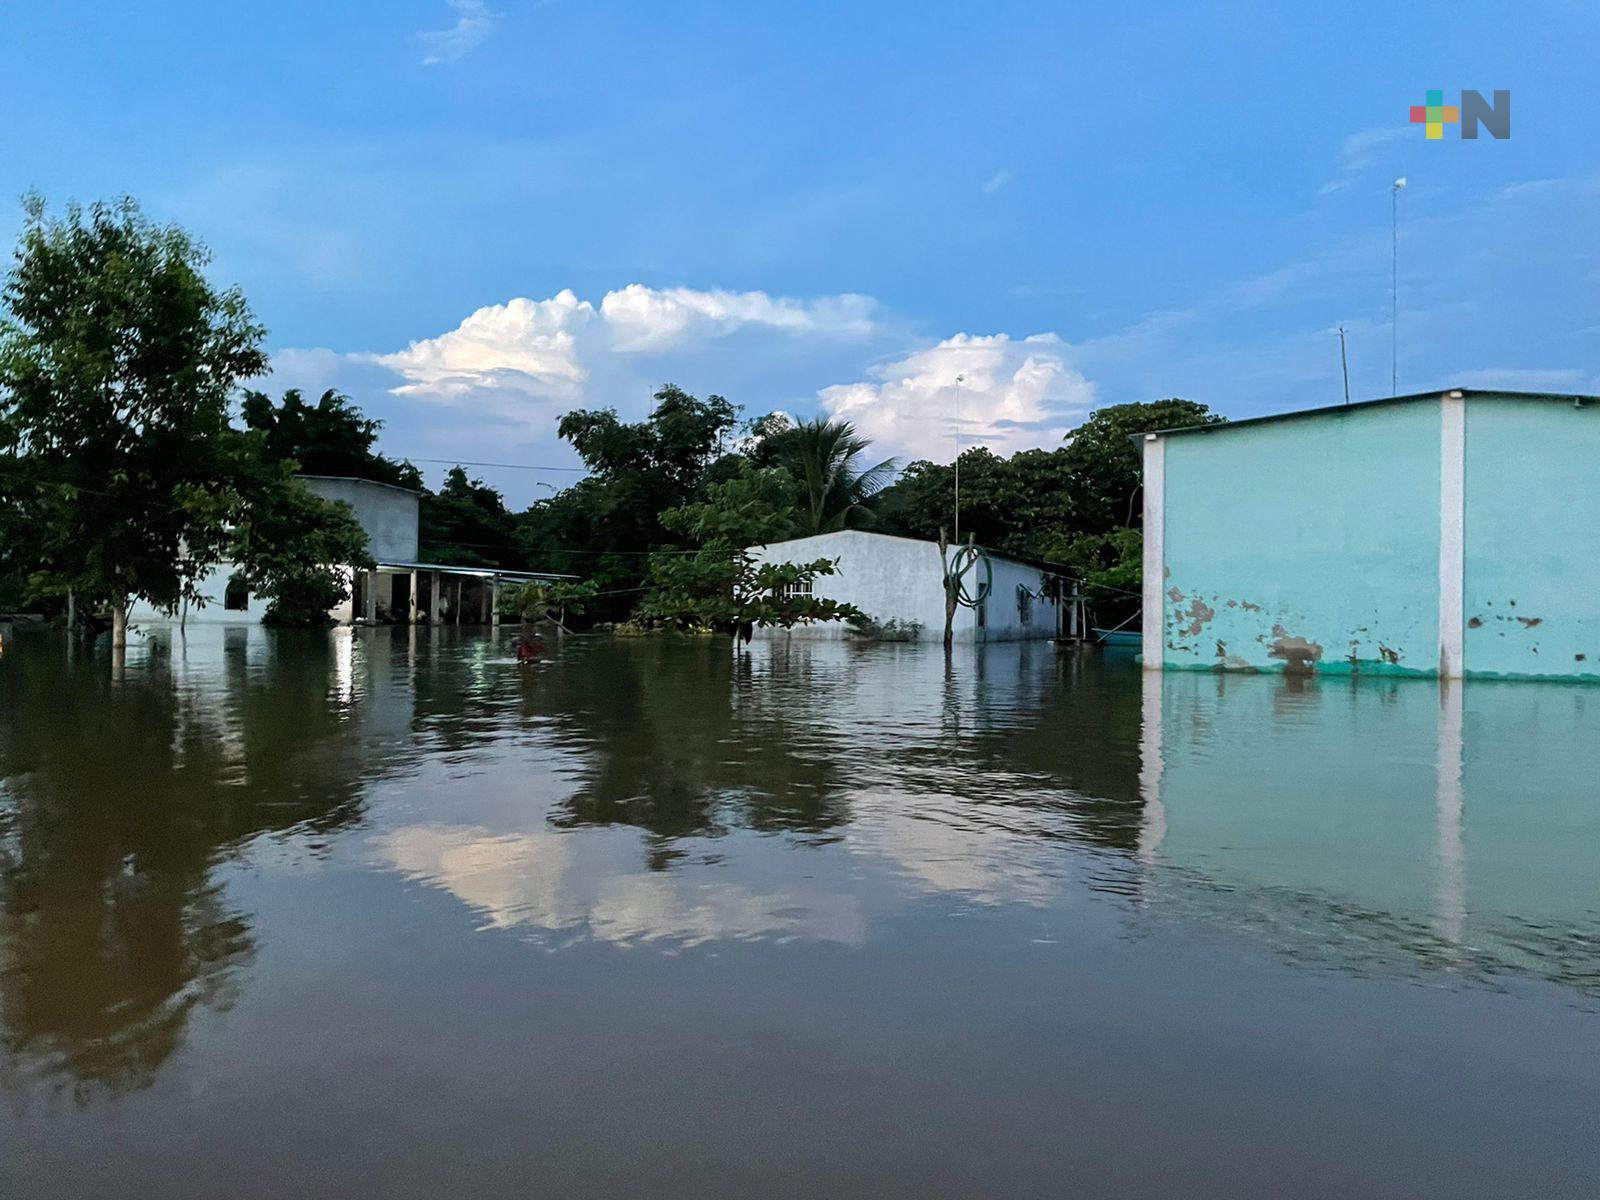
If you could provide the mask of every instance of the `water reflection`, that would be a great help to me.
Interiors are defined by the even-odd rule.
[[[260,631],[231,630],[221,637],[147,641],[132,647],[114,683],[106,656],[85,655],[69,666],[52,653],[11,654],[0,679],[0,921],[0,1029],[8,1066],[75,1084],[81,1098],[143,1086],[178,1046],[195,1006],[225,1007],[256,948],[249,913],[236,909],[216,879],[217,867],[262,833],[295,830],[310,853],[361,817],[361,780],[374,769],[373,742],[397,716],[394,701],[355,707],[337,680],[350,648],[329,657],[323,645],[270,644]]]
[[[1600,996],[1600,795],[1590,760],[1600,696],[1585,687],[1473,682],[1267,680],[1184,674],[1144,677],[1142,895],[1150,912],[1261,938],[1291,961],[1365,972],[1445,970],[1488,981],[1528,972]]]
[[[445,907],[464,939],[490,930],[557,951],[640,946],[677,953],[735,945],[781,955],[794,945],[849,947],[869,965],[911,943],[946,944],[952,919],[979,915],[996,939],[1048,944],[1064,930],[1100,924],[1119,945],[1193,935],[1221,956],[1266,952],[1294,969],[1458,983],[1533,978],[1600,996],[1600,810],[1588,761],[1600,693],[1572,687],[1143,674],[1131,665],[1045,646],[995,645],[945,658],[920,647],[764,643],[747,649],[667,639],[567,641],[537,669],[517,669],[502,641],[413,628],[295,637],[240,630],[139,643],[114,683],[106,661],[33,648],[0,661],[0,1022],[5,1072],[56,1080],[86,1096],[146,1086],[177,1053],[199,1013],[222,1012],[248,988],[271,938],[296,947],[337,987],[352,970],[303,914],[273,918],[252,907],[249,877],[320,870],[327,922],[361,921],[405,939],[419,893]],[[455,944],[437,931],[407,947],[408,962],[448,960]],[[462,1018],[492,1027],[490,1010]]]

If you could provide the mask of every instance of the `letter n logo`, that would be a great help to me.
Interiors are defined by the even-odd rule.
[[[1477,139],[1480,124],[1487,129],[1493,138],[1500,140],[1508,139],[1510,135],[1511,107],[1509,90],[1495,90],[1493,105],[1487,103],[1481,93],[1473,90],[1462,90],[1460,109],[1460,138],[1465,139]]]

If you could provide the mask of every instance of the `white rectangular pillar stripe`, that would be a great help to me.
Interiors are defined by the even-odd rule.
[[[1438,591],[1439,673],[1442,678],[1461,678],[1464,670],[1464,606],[1465,400],[1461,392],[1450,392],[1441,396],[1440,471],[1440,534]]]
[[[431,574],[430,593],[429,617],[431,625],[439,625],[442,621],[442,586],[440,572],[434,570]]]
[[[1164,517],[1165,495],[1164,463],[1165,440],[1155,435],[1147,435],[1143,445],[1143,534],[1142,657],[1145,670],[1158,670],[1162,668],[1163,648],[1165,572],[1164,559]]]
[[[414,625],[418,623],[420,613],[419,572],[413,569],[409,574],[409,590],[408,623]]]

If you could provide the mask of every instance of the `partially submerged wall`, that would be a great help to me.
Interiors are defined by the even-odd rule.
[[[1169,667],[1310,671],[1432,672],[1438,670],[1440,437],[1440,404],[1425,402],[1375,407],[1165,439],[1159,626],[1162,664]]]
[[[1588,677],[1600,680],[1600,406],[1531,400],[1468,401],[1466,420],[1466,507],[1464,567],[1464,657],[1467,671],[1475,675]]]

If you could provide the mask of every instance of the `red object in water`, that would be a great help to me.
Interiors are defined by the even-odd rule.
[[[516,656],[519,664],[524,664],[535,661],[540,654],[544,652],[545,646],[541,643],[523,637],[518,643]]]

